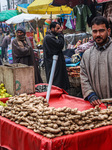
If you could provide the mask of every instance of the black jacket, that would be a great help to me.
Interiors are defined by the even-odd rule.
[[[26,39],[27,45],[23,48],[21,48],[18,44],[17,39],[14,39],[12,43],[12,51],[13,63],[20,63],[25,64],[29,66],[34,66],[35,76],[35,84],[40,83],[42,83],[43,82],[41,78],[37,63],[36,63],[33,50],[29,39],[27,37]]]
[[[53,85],[57,86],[65,90],[69,89],[69,82],[66,68],[64,56],[62,52],[62,50],[64,46],[64,38],[63,34],[59,33],[57,38],[54,34],[50,33],[47,33],[47,34],[44,39],[43,45],[44,57],[45,70],[46,72],[47,82],[49,82],[49,79],[52,65],[53,59],[53,55],[58,55],[58,59],[55,72],[54,75]]]

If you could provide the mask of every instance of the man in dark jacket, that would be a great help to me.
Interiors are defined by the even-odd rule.
[[[61,29],[60,24],[56,22],[52,22],[50,25],[50,30],[46,35],[44,39],[43,45],[44,57],[44,61],[46,74],[47,82],[49,82],[49,78],[50,76],[51,70],[53,59],[53,55],[58,55],[58,61],[57,59],[56,69],[54,75],[53,85],[57,86],[65,90],[68,90],[69,88],[69,83],[66,67],[64,57],[62,51],[62,50],[64,46],[64,37],[62,31],[62,27]]]
[[[2,42],[4,38],[4,34],[3,33],[2,28],[0,28],[0,48],[2,43]]]
[[[25,36],[26,32],[24,28],[22,27],[18,27],[16,31],[16,35],[17,35],[16,39],[13,40],[12,45],[12,51],[13,63],[20,63],[25,64],[29,66],[34,66],[35,76],[35,81],[36,85],[38,83],[42,83],[42,79],[41,79],[39,71],[38,66],[36,63],[33,50],[31,44],[30,39]]]

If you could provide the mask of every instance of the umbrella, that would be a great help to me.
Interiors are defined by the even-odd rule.
[[[0,21],[2,22],[7,20],[13,17],[18,15],[20,13],[16,10],[8,10],[0,12]]]
[[[54,6],[50,4],[54,1],[53,0],[49,0],[45,1],[46,0],[41,0],[40,3],[38,1],[40,0],[35,0],[34,2],[30,4],[27,8],[28,12],[32,14],[32,13],[39,14],[46,14],[47,11],[47,14],[67,14],[71,13],[72,9],[69,7],[65,5],[59,6]]]
[[[49,19],[51,16],[48,14],[43,14],[41,19]],[[59,14],[53,14],[52,17],[52,19],[56,19]]]
[[[42,8],[43,9],[38,9],[38,6],[37,9],[30,9],[30,7],[27,8],[28,12],[31,13],[44,14],[46,14],[47,11],[47,14],[52,14],[50,13],[55,14],[67,14],[71,13],[72,9],[69,7],[65,5],[66,6],[53,6],[52,5],[48,6],[48,7],[44,9]],[[30,5],[29,4],[29,6],[30,6]]]
[[[33,14],[26,14],[22,13],[22,14],[15,16],[5,22],[8,24],[15,24],[23,22],[27,22],[35,19],[36,20],[42,19],[41,18],[42,16],[41,15]]]
[[[17,5],[16,11],[17,10],[20,12],[25,13],[29,13],[27,11],[27,7],[30,5],[26,3],[22,4]]]
[[[16,9],[20,12],[24,13],[28,13],[26,8],[24,8],[19,6],[18,5]]]
[[[35,0],[35,1],[31,3],[28,7],[28,9],[32,9],[30,10],[35,9],[37,9],[38,6],[38,10],[40,7],[40,9],[44,9],[48,7],[48,6],[52,4],[53,0]]]

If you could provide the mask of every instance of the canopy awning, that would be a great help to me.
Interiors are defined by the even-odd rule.
[[[17,12],[28,13],[26,8],[24,8],[19,6],[18,5],[16,9],[19,11]]]
[[[35,9],[33,10],[37,9],[38,6],[38,9],[46,9],[48,6],[52,4],[53,0],[35,0],[35,1],[31,3],[28,7],[28,9],[29,11],[33,9]]]
[[[41,15],[33,14],[25,14],[23,13],[17,16],[15,16],[6,21],[7,24],[15,24],[25,22],[27,22],[35,19],[36,20],[42,19],[41,18],[42,16]]]
[[[33,9],[33,7],[30,7],[30,4],[27,9],[29,14],[30,13],[33,14],[31,13],[38,14],[47,14],[45,13],[50,14],[67,14],[71,13],[72,9],[69,7],[65,5],[61,6],[53,6],[51,5],[45,8],[41,7],[43,8],[37,7],[39,6],[35,7],[35,5]]]
[[[29,4],[24,3],[22,4],[17,5],[16,10],[18,10],[20,12],[24,13],[28,13],[27,10],[27,6],[28,8]]]
[[[2,22],[7,20],[13,17],[18,15],[20,13],[16,10],[8,10],[0,12],[0,21]]]
[[[52,19],[56,19],[58,15],[59,14],[53,14],[52,16],[49,14],[45,14],[41,16],[43,17],[40,19],[48,19],[52,17]]]

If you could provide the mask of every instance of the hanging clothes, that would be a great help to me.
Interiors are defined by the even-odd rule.
[[[89,18],[92,14],[88,6],[83,4],[79,5],[77,5],[73,8],[72,17],[73,19],[75,15],[76,17],[76,31],[84,31],[85,33],[86,30],[87,16],[89,16]]]
[[[104,10],[103,16],[107,18],[108,21],[112,23],[112,0],[111,2],[107,2]]]
[[[64,19],[63,26],[64,31],[67,27],[65,26],[67,21],[68,20]]]
[[[71,24],[73,29],[75,30],[76,26],[74,25],[74,21],[75,20],[71,19]]]
[[[96,12],[95,4],[96,6],[95,2],[90,2],[92,3],[88,5],[89,8],[92,14],[91,17],[87,17],[87,21],[89,28],[91,25],[91,21],[92,21],[95,16],[96,18],[97,13]]]

